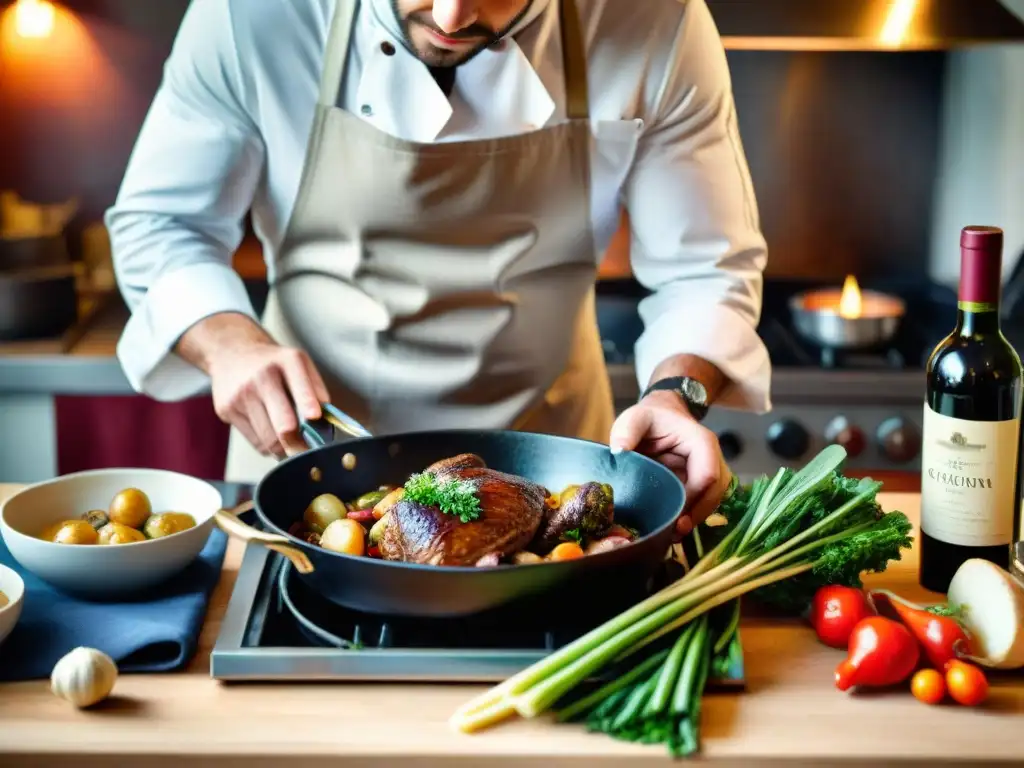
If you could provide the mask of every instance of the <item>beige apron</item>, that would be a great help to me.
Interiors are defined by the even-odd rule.
[[[394,138],[337,106],[359,0],[339,0],[327,46],[318,106],[296,204],[278,255],[263,325],[279,343],[306,349],[326,380],[333,403],[378,434],[450,428],[515,429],[607,441],[615,412],[597,326],[594,293],[598,260],[590,223],[590,153],[593,139],[589,122],[585,54],[574,0],[559,0],[568,121],[528,133],[499,139],[435,144],[416,143]],[[225,478],[239,482],[256,482],[275,464],[232,430]]]

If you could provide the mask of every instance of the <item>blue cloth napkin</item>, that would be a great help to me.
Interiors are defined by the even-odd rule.
[[[14,560],[4,542],[0,538],[0,562],[16,570],[25,581],[26,593],[21,616],[15,628],[0,647],[0,681],[36,680],[49,678],[55,663],[73,648],[80,646],[91,647],[105,652],[117,663],[120,671],[128,673],[172,671],[183,667],[195,653],[211,593],[219,580],[228,538],[218,529],[214,529],[199,557],[182,573],[141,600],[132,602],[89,602],[66,595],[27,571]]]

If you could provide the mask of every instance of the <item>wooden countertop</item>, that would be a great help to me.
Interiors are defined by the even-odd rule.
[[[226,558],[224,578],[214,595],[197,656],[185,673],[121,676],[114,699],[96,711],[79,712],[52,696],[45,681],[0,685],[0,763],[27,768],[38,766],[170,766],[197,765],[278,766],[283,758],[300,758],[302,766],[395,766],[524,765],[540,757],[544,766],[671,764],[661,748],[635,746],[546,721],[513,721],[472,737],[452,732],[445,722],[454,708],[481,689],[475,686],[316,684],[221,684],[209,678],[208,661],[240,562],[241,548],[232,545]],[[850,696],[834,690],[831,673],[844,654],[818,644],[810,629],[795,623],[762,621],[745,623],[743,630],[748,686],[746,693],[707,696],[702,725],[705,760],[725,765],[802,762],[814,766],[866,764],[871,761],[912,765],[1017,761],[1022,756],[1016,733],[1024,710],[1024,676],[996,681],[986,708],[926,707],[906,693]],[[916,584],[916,557],[912,555],[870,582],[885,584],[909,598],[929,599]],[[901,509],[916,521],[919,498],[911,494],[886,494],[879,498],[885,509]],[[0,500],[17,487],[0,485]]]

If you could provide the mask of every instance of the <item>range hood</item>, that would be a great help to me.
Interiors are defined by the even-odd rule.
[[[753,50],[834,51],[941,50],[996,43],[1024,43],[1024,21],[998,0],[706,0],[727,48]]]

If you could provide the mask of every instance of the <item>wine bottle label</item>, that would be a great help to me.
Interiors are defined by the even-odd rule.
[[[925,403],[923,423],[922,458],[921,529],[931,537],[952,545],[967,546],[990,546],[1009,545],[1013,539],[1015,490],[1018,455],[1019,419],[1000,421],[967,421],[939,414]]]

